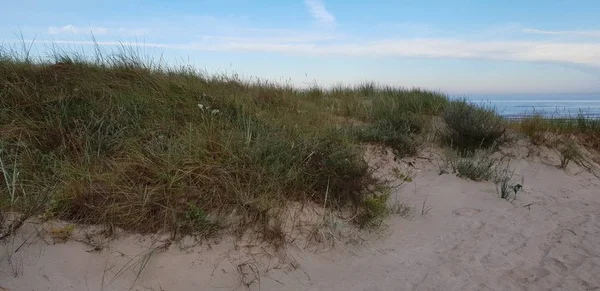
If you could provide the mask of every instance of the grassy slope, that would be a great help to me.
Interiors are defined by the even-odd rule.
[[[92,62],[61,56],[50,64],[34,63],[7,54],[0,59],[0,145],[4,174],[0,176],[0,207],[29,214],[43,213],[47,216],[79,222],[105,224],[143,232],[166,230],[209,233],[223,226],[260,226],[264,231],[278,211],[289,201],[311,201],[323,203],[326,196],[331,207],[348,207],[365,213],[366,198],[375,183],[362,156],[360,141],[382,142],[395,146],[399,155],[414,152],[416,137],[423,127],[417,116],[440,113],[447,101],[443,95],[416,90],[410,91],[378,87],[371,84],[350,88],[297,90],[291,87],[262,82],[247,83],[232,77],[202,75],[185,68],[169,70],[152,67],[134,57],[123,54]],[[350,118],[368,124],[359,128],[339,125]]]
[[[442,94],[420,90],[404,90],[366,83],[355,87],[338,87],[328,90],[317,88],[302,90],[267,82],[245,82],[234,77],[202,75],[188,68],[161,69],[142,61],[134,54],[123,53],[88,62],[63,54],[50,63],[32,62],[9,53],[0,55],[0,154],[3,173],[0,177],[0,210],[13,210],[29,215],[37,214],[83,223],[105,224],[139,232],[153,232],[163,230],[209,234],[221,228],[245,230],[251,228],[270,238],[280,231],[274,222],[290,201],[325,203],[329,207],[356,211],[356,223],[364,225],[381,213],[382,200],[374,191],[376,184],[362,156],[361,143],[368,142],[390,146],[400,156],[413,154],[430,127],[432,117],[439,116],[449,127],[448,144],[466,150],[492,145],[504,132],[506,123],[493,112],[458,101],[451,102]]]

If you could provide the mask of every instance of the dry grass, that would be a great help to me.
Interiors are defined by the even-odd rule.
[[[581,114],[572,118],[556,119],[548,119],[538,115],[512,123],[512,127],[528,136],[534,144],[538,145],[543,144],[551,146],[557,146],[556,142],[557,138],[549,138],[549,134],[559,137],[566,138],[575,138],[577,142],[593,150],[600,151],[600,120],[586,117]]]

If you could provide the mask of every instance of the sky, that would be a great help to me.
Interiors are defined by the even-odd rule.
[[[408,88],[419,87],[457,95],[482,94],[595,94],[600,93],[600,0],[497,0],[396,0],[216,0],[212,1],[190,0],[120,0],[90,1],[58,0],[46,1],[24,0],[16,1],[0,0],[0,37],[2,46],[18,46],[21,40],[33,45],[33,53],[43,57],[51,46],[90,52],[92,40],[105,49],[112,50],[124,44],[134,46],[150,58],[160,58],[172,65],[192,65],[209,73],[238,74],[244,78],[258,78],[301,86],[345,84],[349,85],[369,81]]]

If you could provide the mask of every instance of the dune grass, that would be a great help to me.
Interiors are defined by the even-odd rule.
[[[390,146],[400,155],[412,155],[423,126],[419,116],[441,114],[448,101],[444,95],[420,90],[408,90],[367,83],[352,87],[299,89],[266,81],[245,81],[235,76],[205,75],[189,67],[166,67],[143,58],[136,52],[124,50],[114,53],[98,52],[92,57],[52,52],[53,58],[34,60],[27,54],[5,49],[0,51],[0,157],[4,162],[0,193],[0,209],[83,223],[108,225],[142,233],[168,230],[177,233],[197,233],[209,235],[223,229],[256,229],[266,235],[274,233],[273,222],[289,202],[313,202],[336,209],[348,209],[368,215],[354,215],[361,219],[376,219],[383,211],[373,211],[373,190],[377,184],[362,156],[362,142],[370,142]],[[361,121],[359,126],[347,125],[344,120]],[[355,221],[360,225],[369,225],[368,221]]]
[[[600,119],[595,119],[587,117],[582,114],[570,118],[554,119],[544,118],[539,115],[533,116],[513,123],[513,127],[530,137],[531,141],[535,144],[547,144],[551,141],[547,137],[547,133],[551,133],[557,135],[568,135],[577,138],[579,142],[588,147],[595,150],[600,151]]]
[[[507,124],[505,120],[496,113],[493,109],[475,106],[469,103],[465,100],[455,100],[448,105],[443,115],[445,121],[448,126],[449,133],[447,137],[447,141],[451,147],[459,149],[461,151],[473,151],[477,149],[486,148],[499,144],[507,129]]]
[[[496,183],[508,176],[513,176],[508,174],[510,167],[509,162],[500,156],[495,156],[493,151],[490,149],[481,149],[473,152],[469,151],[464,151],[462,152],[449,150],[446,155],[446,161],[445,166],[449,168],[459,176],[476,181],[491,181]]]

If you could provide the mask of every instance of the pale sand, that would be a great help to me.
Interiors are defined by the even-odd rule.
[[[193,245],[190,238],[164,249],[159,247],[165,242],[121,234],[101,251],[94,251],[92,247],[74,240],[83,240],[82,231],[76,230],[74,238],[64,243],[55,243],[46,235],[46,243],[34,232],[41,227],[33,224],[26,225],[7,243],[1,244],[0,286],[6,290],[129,290],[228,290],[263,290],[537,290],[600,290],[600,179],[574,165],[562,170],[552,165],[558,163],[557,156],[546,150],[542,150],[542,157],[527,157],[526,144],[519,144],[503,151],[514,156],[515,174],[524,176],[524,189],[513,204],[499,198],[493,183],[468,181],[451,174],[439,175],[438,158],[421,153],[432,160],[420,158],[409,159],[415,167],[407,165],[406,161],[394,162],[389,154],[372,160],[381,162],[383,173],[389,173],[391,168],[412,169],[416,177],[393,194],[396,198],[416,206],[412,219],[391,217],[380,235],[346,233],[333,248],[318,248],[314,243],[308,248],[297,241],[279,252],[255,245],[233,245],[232,240],[225,239],[218,244]],[[426,215],[419,215],[424,197],[431,210]],[[136,281],[139,265],[145,266]],[[327,227],[320,234],[328,233]]]

